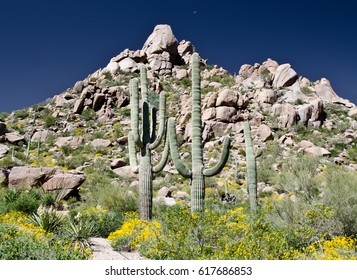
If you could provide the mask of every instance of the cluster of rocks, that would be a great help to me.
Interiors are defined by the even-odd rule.
[[[9,131],[7,128],[5,123],[1,122],[0,123],[0,158],[1,158],[9,152],[10,150],[9,144],[16,144],[20,142],[25,140],[24,136],[14,131]]]
[[[141,50],[132,51],[128,49],[125,50],[115,57],[112,58],[104,70],[116,75],[119,70],[126,72],[134,72],[139,70],[139,64],[141,63],[146,64],[149,69],[156,75],[171,75],[175,67],[181,65],[189,63],[191,54],[194,52],[194,46],[188,41],[181,41],[180,44],[174,35],[170,26],[162,24],[155,27],[153,33],[148,37]]]
[[[0,181],[1,185],[11,188],[24,187],[41,187],[47,192],[55,191],[59,191],[63,199],[69,196],[74,196],[78,195],[79,188],[85,180],[85,178],[83,174],[75,172],[63,171],[57,168],[53,167],[45,167],[41,168],[24,166],[17,166],[19,167],[14,167],[10,170],[0,169]]]

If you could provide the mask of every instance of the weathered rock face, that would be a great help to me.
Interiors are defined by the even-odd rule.
[[[16,143],[24,140],[24,137],[18,133],[16,132],[10,132],[5,134],[5,138],[8,142],[12,143]]]
[[[274,75],[273,86],[277,88],[283,87],[290,86],[295,83],[295,82],[298,78],[298,76],[296,72],[292,69],[290,64],[282,64],[277,67]]]
[[[42,185],[43,189],[48,192],[56,190],[59,190],[61,193],[61,197],[65,198],[66,197],[70,195],[78,195],[78,192],[79,188],[85,180],[84,174],[59,173],[53,176],[47,181]]]
[[[10,172],[8,178],[8,187],[15,188],[20,186],[29,187],[42,187],[46,191],[60,190],[62,197],[66,197],[70,195],[78,195],[78,189],[85,180],[84,174],[76,174],[68,172],[62,171],[56,168],[48,167],[38,168],[22,166],[23,167],[13,167]]]
[[[150,58],[154,55],[159,54],[166,52],[170,54],[170,58],[172,62],[174,62],[178,53],[178,42],[172,31],[171,26],[164,24],[160,24],[155,27],[153,32],[148,38],[144,44],[142,51],[145,52],[150,62]]]
[[[13,167],[10,172],[9,175],[9,187],[14,187],[22,185],[31,187],[43,185],[46,181],[54,175],[57,171],[56,169],[51,167],[37,168],[28,167],[24,166],[25,167]]]

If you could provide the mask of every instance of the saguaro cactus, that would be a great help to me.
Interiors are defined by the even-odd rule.
[[[202,137],[201,103],[200,72],[199,65],[200,67],[200,56],[195,52],[192,56],[192,151],[191,149],[192,157],[192,170],[187,168],[181,159],[179,154],[176,136],[175,125],[175,118],[170,118],[168,122],[168,130],[170,146],[170,153],[176,169],[177,169],[182,176],[191,179],[191,211],[194,212],[202,211],[204,208],[205,186],[205,176],[213,176],[219,173],[225,165],[228,158],[230,146],[230,137],[226,136],[223,143],[223,150],[219,160],[215,166],[211,168],[204,168],[203,156]]]
[[[256,159],[254,153],[251,134],[249,123],[245,122],[243,127],[244,129],[244,135],[246,150],[247,173],[247,185],[249,197],[250,208],[252,212],[255,212],[257,208],[258,204],[257,197],[257,180],[256,163]]]
[[[152,187],[153,173],[161,171],[166,164],[169,152],[169,145],[167,140],[165,140],[165,145],[161,160],[155,167],[152,164],[151,152],[159,146],[163,139],[166,139],[166,122],[165,116],[166,112],[166,94],[163,90],[160,94],[159,117],[159,128],[156,136],[156,114],[157,108],[151,107],[148,101],[148,89],[146,68],[143,64],[140,68],[141,95],[142,103],[142,134],[139,133],[139,96],[138,79],[135,78],[130,80],[131,126],[131,130],[128,136],[129,153],[130,165],[134,173],[139,173],[139,206],[140,218],[144,220],[151,220],[152,210]],[[140,160],[138,166],[137,151],[136,147],[140,149]],[[151,120],[150,117],[150,109],[151,111]]]

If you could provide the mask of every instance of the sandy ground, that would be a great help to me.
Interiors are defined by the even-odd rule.
[[[93,253],[93,260],[144,260],[145,258],[141,256],[138,252],[115,252],[111,246],[109,241],[103,238],[89,238],[89,243]]]

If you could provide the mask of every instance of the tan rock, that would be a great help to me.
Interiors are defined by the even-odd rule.
[[[136,179],[138,178],[138,175],[133,172],[130,166],[125,166],[118,168],[112,170],[117,174],[117,175],[125,178]]]
[[[352,108],[348,113],[348,116],[352,117],[356,117],[357,115],[357,107]]]
[[[179,69],[176,73],[176,78],[180,80],[186,77],[188,77],[188,73],[186,69]]]
[[[283,64],[278,66],[276,69],[273,80],[272,85],[277,88],[290,86],[290,85],[294,84],[298,77],[297,73],[292,69],[290,64],[286,63],[288,64]]]
[[[155,26],[154,30],[152,33],[147,39],[142,49],[146,54],[149,58],[153,54],[157,54],[166,51],[170,53],[170,55],[174,55],[178,54],[178,42],[174,35],[170,26],[165,24],[162,24]]]
[[[234,107],[222,106],[221,106],[216,108],[216,120],[220,122],[235,122],[237,119],[237,109],[235,109]]]
[[[79,187],[80,187],[85,180],[84,174],[59,173],[61,174],[56,174],[51,178],[43,184],[43,189],[46,191],[60,190],[61,192],[61,197],[65,198],[66,197],[72,194],[78,194]]]
[[[96,139],[92,141],[91,144],[92,146],[97,147],[101,147],[99,146],[105,147],[109,147],[111,145],[111,141],[110,140],[102,139]]]
[[[256,96],[256,100],[260,103],[274,104],[276,102],[277,98],[276,90],[275,92],[273,89],[262,88],[258,90],[257,90],[255,94]]]
[[[202,118],[203,121],[214,119],[216,118],[216,108],[208,108],[203,111]]]
[[[238,98],[238,93],[230,89],[223,89],[223,90],[219,92],[216,102],[216,106],[224,106],[235,107],[237,106]]]
[[[332,154],[327,150],[326,149],[321,147],[314,146],[309,148],[308,148],[304,150],[305,152],[306,153],[311,154],[315,156],[327,156]]]
[[[10,133],[5,133],[5,138],[8,142],[12,143],[16,143],[24,140],[24,136],[23,136],[16,132],[8,132]]]
[[[279,116],[280,125],[283,127],[291,127],[296,124],[296,120],[297,116],[295,109],[295,108],[292,104],[286,103],[284,104],[275,104],[273,105],[271,110],[273,115],[275,116]]]
[[[43,184],[57,173],[57,169],[50,167],[37,168],[33,167],[20,166],[22,167],[13,167],[9,174],[9,187],[15,187],[23,185],[29,187],[38,186],[42,186]]]
[[[260,139],[264,142],[268,141],[273,139],[273,135],[271,130],[267,125],[263,124],[258,127],[258,135]]]

